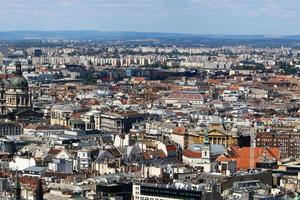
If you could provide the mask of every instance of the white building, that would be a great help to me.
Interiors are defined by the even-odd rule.
[[[34,158],[22,158],[18,156],[16,157],[15,157],[13,161],[9,162],[9,169],[12,170],[16,170],[20,171],[26,169],[24,168],[32,167],[36,166],[36,162],[35,162]]]

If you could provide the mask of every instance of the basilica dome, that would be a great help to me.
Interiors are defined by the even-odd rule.
[[[16,65],[16,70],[15,75],[11,78],[10,83],[10,88],[19,89],[27,89],[28,87],[28,83],[24,76],[22,75],[21,66],[20,62],[17,62]]]
[[[28,88],[28,83],[26,79],[24,78],[25,77],[19,74],[17,74],[11,79],[10,83],[10,87],[12,88],[16,88],[23,89]]]

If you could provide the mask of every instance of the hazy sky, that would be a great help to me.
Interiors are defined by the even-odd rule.
[[[300,0],[0,0],[0,31],[15,30],[89,30],[112,31],[128,31],[161,32],[197,33],[204,34],[268,34],[272,35],[287,34],[296,34],[300,35]]]

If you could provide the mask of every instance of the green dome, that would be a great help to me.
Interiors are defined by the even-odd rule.
[[[24,78],[25,77],[19,74],[17,74],[11,79],[10,86],[12,88],[28,88],[28,83],[26,79]]]

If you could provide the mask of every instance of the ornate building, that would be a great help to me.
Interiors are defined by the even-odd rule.
[[[208,125],[208,130],[209,142],[212,144],[219,144],[224,146],[225,148],[238,145],[238,140],[239,136],[237,130],[234,128],[230,130],[226,129],[222,124],[218,123],[212,123]],[[189,133],[188,138],[188,144],[201,144],[205,142],[205,131],[198,130],[194,130]]]
[[[31,94],[28,87],[28,83],[27,81],[22,74],[21,67],[21,65],[18,61],[16,64],[16,70],[15,75],[11,78],[10,83],[7,88],[5,92],[5,96],[6,110],[7,113],[16,112],[23,110],[31,109],[32,105],[31,98]]]
[[[0,80],[0,119],[7,119],[18,122],[24,125],[31,123],[37,123],[43,121],[43,112],[37,112],[32,110],[32,102],[31,93],[28,86],[28,82],[22,74],[21,65],[18,61],[16,64],[16,71],[10,80]],[[8,134],[7,132],[2,134]]]

